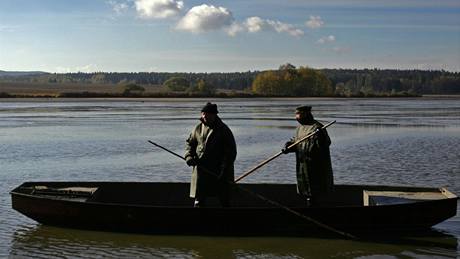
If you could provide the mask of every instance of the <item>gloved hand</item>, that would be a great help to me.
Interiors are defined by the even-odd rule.
[[[189,166],[194,166],[198,165],[198,159],[195,157],[187,157],[186,160],[186,164]]]
[[[294,150],[293,148],[289,149],[287,148],[294,143],[294,140],[290,139],[292,140],[287,141],[285,144],[283,150],[282,148],[282,153],[285,154],[295,151]]]

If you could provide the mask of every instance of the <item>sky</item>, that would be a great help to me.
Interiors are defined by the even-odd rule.
[[[239,72],[274,69],[285,63],[315,68],[374,69],[408,69],[460,71],[460,0],[454,0],[264,0],[233,0],[227,1],[207,0],[0,0],[0,70],[11,71],[43,71],[55,73],[80,72]]]

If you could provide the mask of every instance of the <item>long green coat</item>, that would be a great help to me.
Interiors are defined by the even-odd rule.
[[[300,143],[295,147],[296,157],[297,190],[299,194],[310,197],[315,198],[319,197],[331,191],[333,187],[333,175],[329,148],[331,141],[325,129],[324,129],[308,139]],[[296,134],[294,140],[296,141],[315,131],[323,126],[322,124],[315,120],[311,125],[299,125],[296,130]]]
[[[229,192],[230,184],[234,182],[234,162],[237,154],[235,141],[232,133],[228,126],[222,122],[220,118],[216,116],[216,121],[212,128],[202,122],[195,126],[190,135],[186,141],[186,148],[185,157],[187,161],[193,157],[198,158],[198,166],[193,167],[190,190],[190,197],[211,196],[215,196],[223,192]]]

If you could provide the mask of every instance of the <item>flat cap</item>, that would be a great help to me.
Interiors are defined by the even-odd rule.
[[[206,104],[202,109],[201,112],[212,113],[216,114],[218,113],[217,106],[216,104],[213,104],[209,102],[207,103]]]
[[[301,106],[296,108],[296,112],[311,112],[312,107],[310,106]]]

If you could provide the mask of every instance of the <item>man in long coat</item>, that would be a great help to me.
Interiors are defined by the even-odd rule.
[[[187,165],[193,167],[190,190],[190,197],[195,198],[194,207],[200,207],[205,206],[206,198],[212,196],[217,196],[224,207],[230,206],[230,192],[231,186],[234,181],[234,162],[236,158],[236,144],[232,133],[228,126],[224,124],[217,114],[218,112],[216,104],[208,103],[202,108],[200,122],[194,128],[186,141],[186,148],[185,157]]]
[[[321,198],[331,192],[333,187],[333,175],[329,148],[331,141],[326,130],[322,129],[323,125],[319,122],[315,120],[311,112],[311,106],[301,106],[296,109],[296,120],[301,124],[297,127],[295,137],[286,143],[284,153],[296,152],[296,165],[297,187],[297,192],[309,199],[312,205],[317,205]],[[286,149],[289,145],[318,130],[316,134],[290,149]]]

